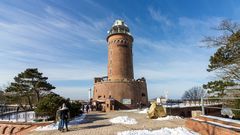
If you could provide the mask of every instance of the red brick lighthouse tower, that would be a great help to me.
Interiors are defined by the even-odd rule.
[[[133,38],[131,35],[127,26],[124,22],[120,20],[116,20],[109,32],[108,35],[107,39],[108,45],[108,80],[130,80],[134,79],[133,67],[132,54],[132,48]]]
[[[135,80],[134,78],[133,65],[133,55],[132,57],[133,38],[128,27],[123,20],[116,20],[111,28],[108,33],[107,39],[108,47],[108,77],[99,77],[94,79],[94,83],[93,100],[101,104],[104,110],[111,109],[137,108],[139,104],[147,105],[148,101],[148,98],[146,82],[144,78],[139,79]],[[110,102],[114,100],[114,103]]]

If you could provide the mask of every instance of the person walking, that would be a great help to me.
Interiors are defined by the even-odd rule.
[[[87,103],[86,110],[87,114],[89,110],[89,105]]]
[[[68,108],[66,106],[64,102],[62,108],[60,112],[61,123],[62,129],[61,127],[62,131],[61,129],[62,133],[64,130],[64,124],[67,132],[68,130],[68,121],[70,117],[70,113]]]
[[[82,104],[82,110],[84,114],[84,112],[85,106],[83,105]]]
[[[56,123],[58,123],[58,130],[61,131],[63,126],[62,125],[60,116],[61,110],[61,106],[60,106],[57,111],[56,114]]]

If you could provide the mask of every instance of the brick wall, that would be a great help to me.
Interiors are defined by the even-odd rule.
[[[127,109],[123,106],[130,108],[136,108],[138,107],[137,103],[141,102],[143,104],[147,105],[148,103],[148,99],[147,88],[145,80],[139,80],[137,81],[126,81],[128,82],[120,81],[113,81],[99,82],[94,84],[93,99],[95,100],[102,99],[100,100],[105,100],[108,98],[112,98],[116,100],[117,102],[115,103],[122,103],[122,99],[131,99],[131,103],[133,103],[129,105],[117,106],[114,108],[118,109],[118,107],[121,109]]]
[[[235,130],[222,127],[220,127],[220,126],[209,123],[208,123],[205,121],[199,121],[191,119],[187,119],[189,120],[186,120],[185,126],[190,129],[201,134],[202,135],[240,135],[240,132]]]

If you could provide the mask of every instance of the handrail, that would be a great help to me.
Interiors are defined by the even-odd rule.
[[[208,106],[210,107],[206,106],[205,108],[209,108],[218,109],[223,109],[220,107],[212,107]],[[232,108],[228,108],[232,110],[240,111],[240,109]]]
[[[202,98],[205,99],[222,99],[226,100],[231,99],[240,99],[239,97],[226,97],[222,98]]]
[[[204,105],[204,100],[209,100],[213,99],[214,100],[218,99],[223,100],[229,100],[240,99],[239,97],[225,97],[219,98],[221,97],[217,98],[218,97],[214,98],[216,97],[212,98],[203,98],[202,96],[201,101],[202,111],[202,115],[205,115],[205,109],[203,108],[208,108],[219,109],[223,109],[220,107],[212,107]],[[231,108],[227,107],[232,110],[240,111],[240,108]]]

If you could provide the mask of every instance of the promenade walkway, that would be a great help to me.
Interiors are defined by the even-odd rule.
[[[159,129],[164,127],[168,127],[172,128],[181,126],[184,127],[185,120],[183,119],[178,119],[165,121],[161,121],[148,119],[146,118],[146,114],[142,114],[131,112],[125,112],[115,111],[117,112],[106,113],[94,112],[88,113],[84,121],[80,124],[69,128],[70,132],[63,132],[63,133],[56,130],[39,132],[35,131],[31,132],[30,135],[62,135],[60,134],[67,135],[113,135],[117,134],[117,132],[129,130],[140,130],[144,129],[151,130]],[[112,118],[114,118],[118,116],[128,116],[128,117],[136,119],[138,123],[136,124],[130,125],[116,124],[112,124],[112,123],[108,121]]]

